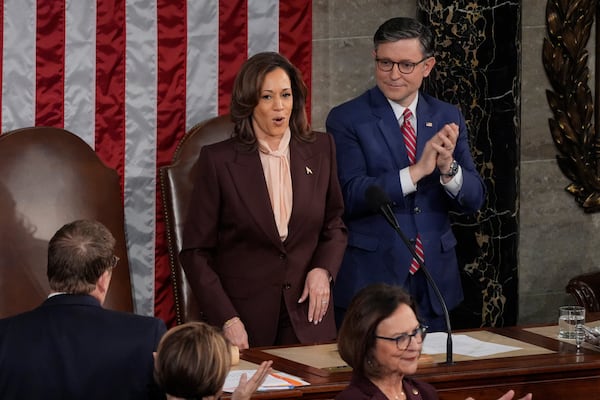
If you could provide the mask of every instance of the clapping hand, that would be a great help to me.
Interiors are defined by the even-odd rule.
[[[511,400],[513,399],[515,394],[514,390],[509,390],[509,391],[499,398],[498,400]],[[528,393],[528,394],[517,400],[532,400],[533,397],[531,393]],[[474,400],[471,396],[465,400]]]
[[[231,400],[247,400],[251,399],[252,395],[262,384],[271,370],[272,361],[263,361],[260,365],[256,372],[252,376],[249,380],[245,374],[241,375],[239,383],[237,387],[232,394]]]
[[[459,133],[459,129],[458,125],[454,123],[450,123],[445,125],[433,138],[432,145],[437,152],[436,164],[441,173],[445,173],[450,169],[450,165],[454,157],[454,151]]]
[[[454,123],[443,125],[443,128],[428,140],[420,157],[416,164],[410,166],[409,172],[414,185],[424,177],[432,173],[436,167],[442,172],[447,172],[450,168],[453,158],[455,148],[459,133],[458,125]]]

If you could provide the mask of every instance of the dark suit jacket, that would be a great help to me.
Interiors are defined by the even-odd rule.
[[[157,319],[103,309],[94,297],[83,295],[56,295],[48,299],[39,307],[27,313],[0,320],[0,399],[11,399],[77,400],[84,399],[148,399],[150,395],[157,396],[152,380],[153,362],[153,352],[166,329],[164,323]]]
[[[384,393],[366,377],[359,375],[353,374],[351,382],[347,388],[336,396],[335,400],[388,400]],[[407,377],[403,379],[403,389],[406,395],[406,400],[438,400],[438,396],[435,388],[428,383]]]
[[[450,310],[462,300],[462,289],[455,251],[456,239],[451,229],[449,211],[473,213],[482,206],[485,196],[485,186],[475,168],[470,151],[464,118],[457,107],[421,93],[417,106],[417,159],[421,156],[426,142],[447,123],[456,122],[460,128],[454,156],[462,168],[463,186],[456,198],[452,198],[440,184],[440,176],[437,170],[420,181],[416,192],[404,197],[398,171],[410,165],[398,122],[389,103],[377,86],[358,97],[333,109],[326,120],[327,129],[334,137],[337,150],[339,176],[345,203],[345,221],[349,231],[348,248],[336,282],[334,298],[337,306],[346,308],[354,294],[369,283],[382,282],[405,285],[412,256],[404,244],[382,216],[371,209],[365,200],[365,192],[370,185],[382,187],[394,203],[393,210],[405,235],[413,240],[419,232],[424,246],[425,262],[445,299]],[[439,315],[443,312],[433,290],[429,288],[430,305],[423,305]]]
[[[314,343],[335,339],[335,326],[331,305],[324,320],[316,326],[308,321],[308,300],[298,305],[308,271],[315,267],[326,268],[335,279],[342,259],[346,243],[346,231],[342,220],[343,202],[338,182],[333,141],[330,135],[318,132],[314,143],[304,143],[293,138],[290,142],[290,165],[293,190],[293,207],[286,241],[282,243],[277,230],[258,151],[246,151],[239,148],[234,139],[203,147],[195,169],[195,185],[184,233],[181,260],[192,289],[208,322],[219,327],[231,317],[240,316],[248,332],[250,346],[271,345],[275,343],[282,293],[296,335],[302,343]]]

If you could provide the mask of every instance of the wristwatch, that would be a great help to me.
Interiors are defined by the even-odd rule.
[[[441,173],[441,175],[450,177],[454,177],[458,172],[458,170],[459,166],[457,161],[455,160],[453,160],[450,165],[450,168],[448,172],[446,173]]]

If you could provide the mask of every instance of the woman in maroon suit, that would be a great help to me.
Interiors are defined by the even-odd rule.
[[[226,337],[240,348],[281,344],[312,343],[334,340],[336,335],[331,303],[331,286],[340,266],[347,240],[346,230],[342,220],[343,202],[337,176],[334,144],[329,134],[311,132],[306,116],[305,105],[307,89],[298,70],[284,57],[276,53],[259,53],[246,61],[235,80],[230,111],[235,126],[232,139],[203,147],[194,171],[196,182],[185,227],[181,258],[184,269],[205,318],[210,324],[222,327]]]

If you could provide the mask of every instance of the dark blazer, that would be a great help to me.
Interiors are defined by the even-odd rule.
[[[426,142],[447,123],[454,122],[459,126],[459,135],[453,155],[462,168],[463,185],[457,197],[453,198],[442,188],[438,169],[418,182],[417,192],[404,197],[398,171],[410,165],[398,122],[388,101],[377,86],[358,97],[333,109],[326,120],[327,129],[334,137],[337,150],[339,177],[345,203],[345,222],[349,229],[348,246],[336,283],[334,297],[336,306],[346,308],[354,294],[369,283],[382,282],[405,285],[412,256],[398,236],[381,215],[370,209],[365,199],[365,192],[372,184],[381,187],[394,203],[393,210],[405,235],[413,240],[419,231],[424,247],[426,265],[445,298],[449,310],[463,299],[462,289],[455,251],[456,239],[451,229],[449,212],[473,213],[482,206],[485,196],[484,183],[475,168],[470,151],[464,118],[457,107],[420,93],[417,108],[417,159],[421,156]],[[433,290],[429,288],[430,307],[438,316],[443,312]]]
[[[84,295],[64,295],[52,296],[36,309],[16,316],[0,320],[0,399],[11,399],[77,400],[84,399],[142,399],[155,398],[158,394],[153,383],[153,352],[166,329],[164,323],[158,319],[104,309],[95,297]]]
[[[384,393],[374,384],[367,378],[361,375],[353,374],[351,381],[348,387],[336,396],[335,400],[388,400]],[[403,389],[407,400],[438,400],[437,392],[434,387],[427,383],[406,376],[403,380]]]
[[[277,324],[280,313],[282,294],[296,335],[302,343],[315,343],[335,339],[335,326],[331,305],[323,321],[317,325],[308,322],[308,300],[298,305],[308,271],[315,267],[325,268],[335,280],[346,245],[346,230],[342,221],[343,201],[337,177],[334,145],[330,135],[318,132],[314,143],[305,143],[292,138],[290,142],[290,164],[293,193],[293,207],[286,241],[282,243],[276,226],[258,151],[247,151],[240,148],[234,139],[203,147],[195,169],[195,185],[184,233],[181,260],[193,292],[207,321],[219,327],[232,316],[240,316],[248,332],[250,347],[272,345],[276,341]]]

